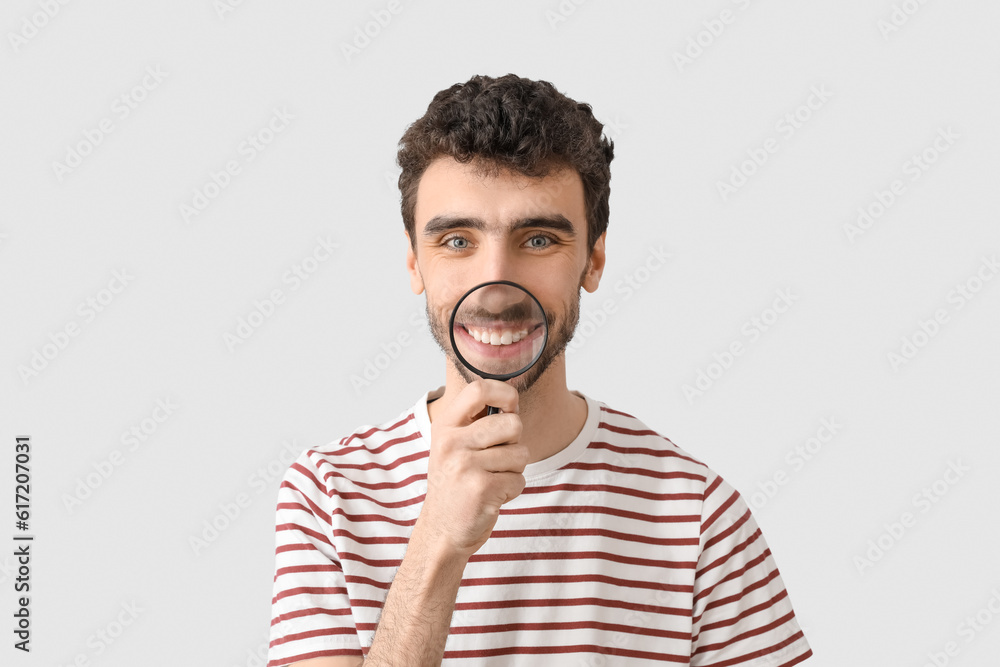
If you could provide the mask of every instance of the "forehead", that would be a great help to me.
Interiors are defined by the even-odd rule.
[[[582,181],[575,169],[564,167],[552,170],[543,178],[531,178],[518,173],[504,170],[495,175],[485,175],[472,163],[461,163],[450,157],[437,158],[427,167],[418,185],[414,213],[416,231],[418,235],[429,219],[441,215],[475,217],[492,224],[503,225],[511,221],[534,216],[561,215],[571,221],[585,238],[586,220],[584,194]]]

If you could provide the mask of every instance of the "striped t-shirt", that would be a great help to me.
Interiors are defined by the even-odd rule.
[[[503,506],[489,540],[468,560],[457,596],[442,665],[592,666],[657,664],[702,666],[791,667],[812,655],[765,539],[740,494],[709,468],[635,418],[575,391],[587,401],[588,415],[582,431],[567,447],[550,457],[526,466],[524,492]],[[287,471],[280,486],[276,514],[276,559],[268,667],[277,667],[320,656],[366,656],[389,588],[424,500],[431,430],[426,404],[441,394],[441,388],[422,396],[414,407],[378,427],[363,427],[344,439],[304,451]]]

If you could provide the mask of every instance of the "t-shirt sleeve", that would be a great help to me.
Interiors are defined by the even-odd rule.
[[[700,553],[695,574],[691,665],[695,667],[790,667],[806,660],[812,652],[798,624],[786,589],[764,537],[742,496],[718,475],[713,473],[708,476],[701,518]]]
[[[275,536],[275,567],[268,661],[268,667],[278,667],[321,656],[363,655],[352,615],[345,579],[337,552],[331,540],[331,500],[322,477],[306,450],[286,471],[278,491]]]

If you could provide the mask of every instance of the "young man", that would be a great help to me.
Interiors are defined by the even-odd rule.
[[[742,497],[717,474],[635,418],[566,386],[564,350],[578,322],[580,289],[597,290],[604,266],[612,145],[588,106],[566,98],[550,85],[509,75],[498,78],[477,76],[437,94],[426,112],[402,137],[398,157],[411,289],[425,294],[431,331],[446,355],[446,382],[395,418],[302,454],[284,475],[277,506],[276,558],[269,666],[314,667],[460,665],[717,665],[791,667],[811,656],[773,558]],[[498,279],[522,284],[539,300],[547,315],[548,341],[540,359],[526,373],[505,382],[479,379],[458,361],[449,341],[449,315],[470,287]]]

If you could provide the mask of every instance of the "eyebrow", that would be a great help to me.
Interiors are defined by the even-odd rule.
[[[423,237],[432,237],[459,228],[467,228],[486,232],[490,226],[480,218],[442,214],[435,217],[428,221],[423,230]],[[572,222],[560,214],[520,218],[503,227],[511,233],[528,228],[542,228],[560,232],[572,239],[576,237],[576,232]]]

